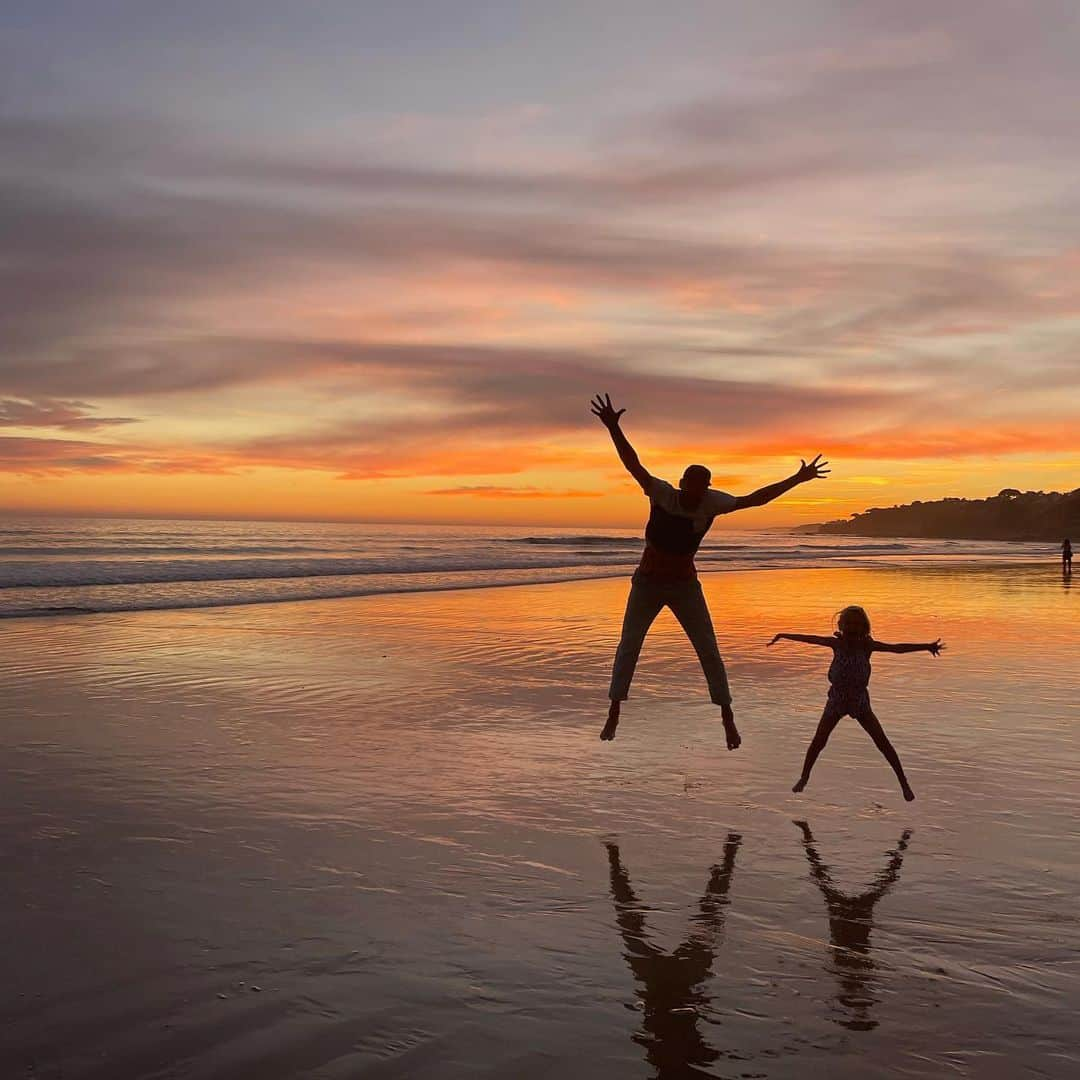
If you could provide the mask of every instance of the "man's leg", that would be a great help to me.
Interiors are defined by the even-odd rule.
[[[633,580],[624,615],[620,640],[613,665],[609,694],[611,704],[607,722],[600,736],[605,741],[614,738],[619,719],[620,703],[628,697],[631,682],[646,634],[665,602],[660,592],[646,582]]]
[[[741,743],[741,738],[735,725],[725,667],[717,644],[713,626],[700,583],[694,580],[681,585],[671,591],[669,603],[675,616],[693,644],[706,678],[713,703],[721,707],[728,749],[735,750]]]

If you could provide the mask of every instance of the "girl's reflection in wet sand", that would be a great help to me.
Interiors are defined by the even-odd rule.
[[[840,1025],[856,1030],[869,1030],[877,1026],[869,1011],[878,999],[873,996],[874,963],[871,956],[870,935],[873,925],[873,910],[877,903],[897,881],[911,831],[904,831],[895,849],[889,852],[887,864],[868,890],[850,896],[834,886],[829,867],[820,859],[809,825],[804,821],[795,821],[803,835],[803,842],[810,867],[810,875],[824,897],[828,915],[831,946],[828,966],[840,983],[836,997],[843,1014]]]

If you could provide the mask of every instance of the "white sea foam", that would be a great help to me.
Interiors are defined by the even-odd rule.
[[[245,604],[394,592],[486,587],[629,574],[639,557],[643,540],[627,530],[253,522],[10,518],[0,525],[0,616],[18,616]],[[857,565],[931,559],[1031,559],[1049,557],[1046,545],[991,542],[903,540],[794,534],[781,531],[737,532],[716,529],[703,545],[697,561],[702,571],[832,565]]]

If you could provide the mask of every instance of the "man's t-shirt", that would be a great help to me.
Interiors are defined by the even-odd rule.
[[[680,503],[680,490],[663,480],[652,476],[645,491],[651,501],[650,515],[645,531],[646,545],[639,571],[650,578],[674,580],[693,578],[696,574],[693,557],[716,516],[733,511],[737,499],[728,493],[709,488],[695,510],[687,510]]]

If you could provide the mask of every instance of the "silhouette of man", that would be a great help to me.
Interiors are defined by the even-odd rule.
[[[712,1076],[696,1066],[707,1066],[721,1055],[706,1044],[698,1028],[698,1007],[709,1002],[702,987],[711,974],[717,945],[723,933],[726,906],[741,836],[729,832],[721,864],[714,865],[694,919],[695,926],[684,943],[667,955],[649,941],[644,912],[633,891],[616,843],[607,841],[611,893],[628,964],[637,982],[644,1005],[643,1031],[635,1034],[633,1040],[646,1048],[646,1059],[655,1069],[658,1080]]]
[[[742,741],[735,724],[725,667],[718,648],[712,622],[696,572],[694,555],[716,516],[764,505],[800,484],[826,475],[829,471],[820,454],[809,463],[804,460],[792,476],[747,495],[737,497],[710,487],[712,473],[703,465],[689,465],[676,488],[646,471],[618,422],[626,409],[615,410],[607,394],[592,399],[591,410],[608,429],[621,461],[650,500],[650,514],[645,531],[645,546],[640,563],[633,576],[609,687],[610,708],[600,739],[613,740],[619,720],[621,702],[626,700],[644,639],[654,619],[665,606],[670,607],[695,649],[708,683],[711,700],[721,708],[727,747],[734,751]]]
[[[871,978],[875,969],[871,956],[870,935],[873,925],[873,911],[877,903],[897,881],[902,862],[911,834],[910,830],[904,831],[895,849],[889,852],[889,861],[868,890],[850,897],[835,887],[829,869],[819,858],[810,829],[806,821],[795,821],[803,834],[803,841],[810,867],[810,875],[819,888],[825,900],[829,922],[831,946],[830,954],[840,986],[836,1000],[850,1012],[849,1018],[839,1021],[843,1026],[856,1030],[870,1030],[878,1025],[868,1014],[876,999],[871,996]]]
[[[1063,571],[1068,574],[1072,569],[1072,547],[1070,538],[1065,538],[1062,544],[1062,557]]]

